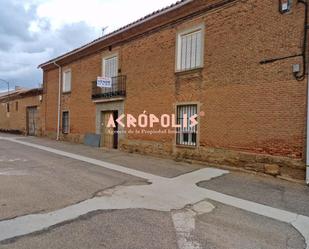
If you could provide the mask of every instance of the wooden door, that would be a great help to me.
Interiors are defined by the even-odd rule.
[[[114,117],[114,112],[112,111],[101,112],[101,146],[106,148],[110,148],[110,149],[114,148],[115,142],[114,137],[115,139],[115,128],[111,127],[107,127],[108,122],[110,118],[110,117]]]
[[[37,130],[38,126],[36,125],[38,124],[37,117],[38,119],[37,111],[37,107],[28,107],[27,110],[27,134],[31,136],[36,136],[37,134]]]

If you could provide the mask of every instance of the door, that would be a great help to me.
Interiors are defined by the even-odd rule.
[[[37,107],[28,107],[27,110],[27,134],[31,136],[36,136],[37,134],[37,130],[38,126],[36,125],[38,124],[37,117],[38,119],[37,111]]]
[[[114,111],[103,111],[105,112],[101,112],[101,146],[106,148],[113,149],[117,149],[118,145],[118,136],[117,132],[118,128],[116,125],[116,128],[112,127],[107,127],[108,122],[111,117],[113,117],[115,121],[116,119],[118,114]]]

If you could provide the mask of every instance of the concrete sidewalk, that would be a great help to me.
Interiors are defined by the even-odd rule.
[[[47,138],[29,137],[18,137],[24,141],[57,149],[72,153],[81,155],[108,162],[120,165],[123,165],[130,168],[142,171],[160,176],[171,178],[196,170],[204,167],[198,164],[193,164],[182,162],[177,162],[171,159],[167,159],[151,156],[129,153],[111,149],[111,150],[103,148],[95,148],[87,146],[80,144],[71,143],[62,141],[61,142],[53,140]],[[2,136],[1,132],[0,136]]]
[[[297,213],[307,216],[309,216],[309,187],[301,184],[293,183],[268,176],[255,175],[239,172],[233,172],[230,174],[226,175],[207,181],[199,183],[198,186],[236,197],[273,207]]]

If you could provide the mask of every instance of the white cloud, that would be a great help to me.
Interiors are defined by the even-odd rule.
[[[139,0],[89,0],[85,1],[69,0],[0,0],[0,5],[5,11],[0,12],[0,78],[8,80],[14,84],[29,87],[34,87],[38,86],[42,79],[42,75],[41,71],[37,69],[38,65],[52,58],[84,44],[100,36],[102,27],[108,26],[107,33],[119,28],[159,9],[167,6],[175,2],[175,0],[155,0],[151,1]],[[4,88],[0,83],[0,90]],[[15,21],[7,22],[8,19]]]
[[[72,23],[82,21],[86,22],[90,26],[101,28],[107,26],[109,27],[109,31],[112,31],[138,19],[154,11],[167,6],[175,2],[175,0],[157,0],[153,1],[137,0],[89,0],[85,1],[67,0],[66,1],[60,0],[51,0],[40,4],[37,10],[38,17],[48,18],[50,21],[53,29],[57,29],[66,23]]]

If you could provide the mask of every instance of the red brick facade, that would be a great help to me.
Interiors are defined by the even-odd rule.
[[[298,82],[293,76],[292,64],[303,64],[300,56],[262,65],[262,60],[300,54],[302,50],[304,30],[304,6],[294,1],[290,13],[280,14],[278,0],[213,1],[205,0],[194,0],[186,5],[160,16],[155,17],[132,28],[119,33],[67,57],[56,60],[63,70],[70,67],[72,74],[72,86],[71,93],[61,95],[61,111],[68,110],[70,114],[70,135],[62,136],[75,141],[82,141],[84,134],[98,132],[96,125],[96,104],[92,100],[92,83],[102,72],[102,58],[110,54],[118,54],[118,67],[127,78],[124,105],[125,112],[137,116],[145,111],[159,116],[164,113],[173,114],[178,103],[196,103],[205,114],[200,120],[197,146],[192,148],[175,146],[175,134],[148,135],[133,133],[127,134],[120,139],[120,147],[129,151],[156,154],[173,155],[174,157],[245,168],[264,172],[268,164],[275,164],[279,166],[281,176],[304,179],[304,156],[306,136],[306,97],[307,79]],[[180,73],[175,73],[177,34],[196,25],[204,25],[204,59],[202,68]],[[45,135],[55,137],[57,129],[58,69],[50,63],[43,66],[44,76],[43,130]],[[228,2],[224,5],[217,3]]]

